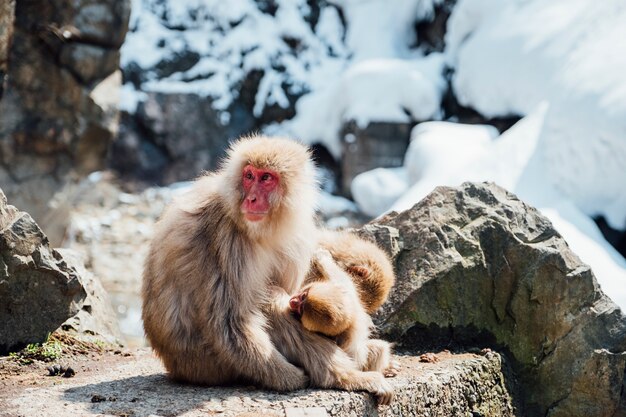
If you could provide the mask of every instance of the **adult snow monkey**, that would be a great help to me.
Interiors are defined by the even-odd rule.
[[[172,378],[200,384],[217,385],[246,382],[281,391],[297,390],[311,384],[318,387],[370,391],[383,403],[388,403],[393,394],[392,388],[380,372],[361,372],[352,359],[331,340],[306,330],[289,312],[270,308],[277,288],[292,294],[301,287],[317,244],[317,230],[314,220],[315,201],[318,193],[314,166],[309,149],[291,140],[256,136],[239,139],[231,146],[220,169],[199,178],[184,197],[174,201],[166,210],[157,225],[145,266],[142,291],[144,328],[148,339]]]

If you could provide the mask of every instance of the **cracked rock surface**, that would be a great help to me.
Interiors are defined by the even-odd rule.
[[[23,212],[8,204],[6,197],[0,189],[0,355],[25,347],[29,343],[43,342],[49,333],[53,331],[66,320],[78,312],[87,294],[76,270],[66,262],[58,252],[49,247],[47,238],[28,213]]]

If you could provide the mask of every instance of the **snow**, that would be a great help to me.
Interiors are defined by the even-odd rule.
[[[331,194],[326,192],[320,193],[319,202],[320,210],[324,215],[328,217],[337,216],[343,213],[348,212],[358,212],[357,208],[354,202],[343,197],[337,196]]]
[[[139,89],[127,83],[122,92],[121,107],[131,113],[146,96],[145,92],[187,92],[211,97],[225,124],[230,118],[227,109],[239,93],[240,84],[251,70],[263,71],[252,112],[261,117],[267,105],[288,106],[291,99],[298,95],[295,118],[265,127],[265,133],[287,135],[309,144],[323,143],[337,159],[342,156],[341,126],[352,119],[362,128],[373,122],[421,122],[414,130],[403,168],[381,168],[356,176],[351,191],[360,210],[371,216],[412,206],[438,185],[458,185],[465,181],[493,181],[517,194],[548,216],[573,249],[593,269],[604,290],[622,307],[626,307],[626,266],[622,257],[606,242],[590,216],[603,215],[612,227],[626,230],[626,76],[626,8],[621,0],[552,0],[458,0],[448,21],[445,52],[425,56],[416,43],[414,23],[430,17],[440,0],[332,0],[321,5],[318,22],[312,28],[307,0],[277,0],[275,16],[259,10],[259,2],[251,0],[133,0],[131,30],[122,49],[122,66],[128,67],[133,63],[146,70]],[[441,101],[448,84],[443,73],[452,69],[451,85],[458,101],[488,117],[526,116],[502,136],[493,127],[442,122]],[[193,67],[162,77],[153,68],[175,54],[195,51],[201,58]],[[324,193],[321,205],[335,227],[348,224],[341,212],[356,210],[353,205]]]
[[[588,215],[604,215],[611,226],[618,229],[626,229],[626,194],[623,189],[626,182],[626,79],[623,75],[626,61],[626,8],[621,0],[609,0],[598,3],[590,0],[506,1],[461,0],[454,10],[449,22],[447,60],[456,69],[453,84],[458,100],[487,116],[526,115],[544,99],[551,104],[542,133],[541,157],[546,161],[546,179]]]
[[[255,98],[253,114],[259,118],[267,105],[289,106],[288,94],[306,94],[297,103],[297,117],[282,124],[268,127],[268,132],[293,136],[307,143],[323,143],[336,157],[340,156],[339,130],[345,121],[354,120],[362,127],[373,121],[393,121],[426,120],[439,117],[441,99],[445,85],[443,74],[444,57],[438,53],[424,58],[415,47],[414,21],[432,15],[435,1],[414,0],[396,1],[393,7],[382,1],[336,1],[322,8],[314,30],[305,19],[309,10],[304,0],[278,1],[275,16],[263,13],[252,0],[239,0],[225,4],[219,0],[191,0],[162,2],[155,0],[135,0],[130,30],[122,49],[122,66],[127,67],[133,63],[148,70],[177,53],[194,52],[200,55],[200,60],[192,68],[159,78],[154,71],[148,71],[149,77],[140,86],[140,91],[192,93],[212,97],[214,108],[225,112],[238,93],[238,87],[250,70],[262,70],[264,74]],[[133,94],[136,88],[127,84],[122,100],[122,108],[132,112],[146,95]],[[285,38],[295,39],[300,44],[294,52],[286,43]],[[336,6],[341,6],[348,26],[344,28]]]
[[[258,95],[259,102],[255,105],[255,113],[259,114],[266,104],[288,105],[284,98],[287,93],[301,93],[309,88],[311,73],[336,61],[346,62],[341,47],[342,31],[336,30],[341,23],[336,12],[328,11],[321,14],[320,22],[324,35],[317,37],[306,20],[309,8],[304,0],[284,0],[275,2],[278,7],[274,16],[262,12],[253,0],[240,0],[225,2],[218,0],[180,0],[163,2],[159,0],[134,0],[129,33],[121,50],[121,66],[128,67],[133,63],[144,69],[149,79],[143,81],[139,89],[145,92],[187,92],[215,98],[213,105],[215,109],[225,111],[237,95],[239,86],[248,72],[257,69],[264,71],[264,94]],[[187,71],[177,71],[167,77],[158,77],[154,69],[157,64],[168,61],[168,57],[182,52],[194,52],[200,55],[200,61]],[[286,43],[286,38],[294,38],[302,45],[294,51]],[[127,108],[133,109],[133,100],[128,93],[125,97],[130,100]]]
[[[424,176],[424,171],[433,170],[438,170],[444,173],[450,171],[452,167],[461,170],[465,165],[482,156],[487,146],[498,135],[498,131],[492,126],[480,125],[466,125],[444,122],[427,122],[418,125],[412,133],[413,140],[411,142],[405,158],[405,163],[410,181],[414,183]],[[441,136],[448,138],[445,148],[442,148]]]
[[[356,176],[351,183],[351,193],[361,211],[371,217],[375,217],[389,209],[395,201],[399,199],[408,189],[410,184],[406,169],[400,168],[379,168],[365,172]]]
[[[337,158],[341,157],[340,129],[345,122],[354,120],[361,128],[373,121],[402,122],[435,119],[440,117],[440,104],[446,84],[443,77],[444,57],[440,54],[434,54],[424,57],[419,50],[413,47],[415,40],[413,25],[416,20],[432,16],[434,5],[441,2],[416,0],[394,2],[393,7],[383,1],[338,0],[333,2],[342,7],[347,24],[344,48],[349,56],[343,65],[321,66],[319,71],[312,71],[309,84],[311,92],[300,99],[296,104],[296,116],[291,120],[267,128],[266,132],[296,137],[306,143],[322,143]]]
[[[346,121],[355,120],[360,127],[365,127],[372,121],[407,122],[411,120],[426,120],[439,116],[441,98],[445,84],[441,75],[443,70],[443,57],[439,54],[432,54],[420,60],[382,59],[368,59],[352,65],[335,81],[327,82],[317,90],[301,98],[296,105],[296,117],[283,123],[278,132],[298,138],[306,143],[323,143],[335,157],[341,157],[341,144],[338,139],[341,127]]]
[[[383,58],[406,58],[412,54],[408,47],[415,42],[415,36],[412,27],[416,19],[425,17],[432,14],[432,1],[409,0],[394,0],[392,5],[385,1],[338,0],[334,2],[342,7],[347,23],[346,45],[354,54],[355,61]]]
[[[395,193],[402,196],[387,208],[379,207],[380,212],[368,214],[377,215],[390,210],[400,211],[408,209],[440,185],[457,186],[466,181],[492,181],[514,193],[524,201],[536,207],[553,222],[556,229],[561,233],[572,249],[583,261],[591,266],[603,290],[626,312],[626,262],[604,238],[594,222],[546,179],[548,170],[541,156],[543,133],[549,113],[549,106],[545,101],[526,117],[500,136],[494,137],[494,128],[441,122],[425,123],[414,128],[410,147],[405,158],[405,165],[402,169],[388,170],[380,169],[361,174],[353,183],[353,194],[360,208],[369,209],[386,199],[397,176],[405,176],[409,185],[408,190]],[[386,178],[380,182],[376,178]]]

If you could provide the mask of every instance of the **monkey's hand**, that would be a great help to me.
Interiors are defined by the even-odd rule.
[[[289,302],[290,296],[283,288],[278,286],[273,285],[268,288],[268,301],[265,306],[265,312],[272,313],[289,312]]]

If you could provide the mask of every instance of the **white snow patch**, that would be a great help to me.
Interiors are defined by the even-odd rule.
[[[420,60],[380,59],[372,59],[358,62],[349,68],[337,81],[327,82],[325,86],[301,98],[296,105],[296,117],[283,123],[280,129],[287,134],[298,138],[308,143],[323,143],[335,157],[341,157],[341,145],[339,141],[339,132],[344,122],[354,120],[361,127],[366,127],[371,121],[403,122],[432,119],[439,116],[441,98],[444,89],[443,72],[443,56],[439,54],[432,54]]]
[[[336,196],[326,192],[321,192],[319,199],[319,210],[328,217],[336,216],[342,213],[349,212],[356,212],[358,211],[355,203],[345,198],[340,196]]]
[[[462,0],[455,8],[448,23],[448,61],[457,68],[452,82],[458,101],[488,116],[526,115],[542,101],[548,101],[550,105],[541,134],[541,157],[545,162],[545,176],[542,181],[548,181],[588,215],[604,215],[611,226],[618,229],[626,228],[626,109],[626,24],[626,9],[622,0],[608,0],[598,3],[591,0],[518,1]]]
[[[375,217],[389,209],[395,201],[407,191],[409,187],[409,180],[406,169],[402,168],[378,168],[358,175],[354,178],[351,184],[351,193],[359,208],[362,212],[371,217]]]

